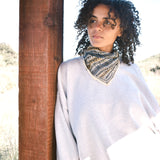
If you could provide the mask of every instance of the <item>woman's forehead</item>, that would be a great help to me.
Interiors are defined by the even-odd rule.
[[[104,16],[110,18],[115,18],[116,17],[114,9],[110,6],[108,5],[100,4],[96,6],[93,10],[92,15],[96,16],[97,15]]]
[[[117,19],[118,18],[116,14],[114,9],[110,6],[108,5],[100,4],[98,5],[93,9],[92,16],[104,18]]]

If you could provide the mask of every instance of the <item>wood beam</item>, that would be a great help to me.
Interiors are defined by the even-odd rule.
[[[63,40],[63,0],[20,0],[20,17],[19,52],[19,160],[55,160],[56,158],[55,150],[54,119],[54,110],[56,95],[56,81],[57,69],[62,60]]]

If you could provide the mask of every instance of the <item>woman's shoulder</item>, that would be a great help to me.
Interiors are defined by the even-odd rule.
[[[135,64],[130,64],[130,65],[123,63],[120,64],[120,69],[124,71],[128,71],[128,72],[132,73],[132,72],[137,74],[138,73],[139,74],[140,73],[140,69],[138,65],[134,63]]]
[[[123,75],[139,81],[144,81],[144,78],[142,73],[138,65],[134,63],[135,64],[130,64],[130,65],[122,63],[121,62],[119,69],[119,73]]]
[[[70,59],[64,61],[64,63],[63,61],[61,65],[75,65],[79,63],[80,63],[80,60],[81,62],[83,58],[80,56],[78,57],[77,57]]]
[[[59,69],[60,70],[71,70],[69,71],[73,70],[77,70],[81,65],[83,61],[83,58],[81,57],[76,57],[65,61],[60,64]]]

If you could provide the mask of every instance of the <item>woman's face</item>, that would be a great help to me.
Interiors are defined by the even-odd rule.
[[[88,23],[88,34],[90,42],[92,46],[97,47],[102,51],[111,52],[113,47],[114,41],[116,40],[117,36],[121,36],[120,21],[119,19],[115,17],[114,11],[110,9],[110,7],[106,5],[101,4],[95,7],[91,16]]]

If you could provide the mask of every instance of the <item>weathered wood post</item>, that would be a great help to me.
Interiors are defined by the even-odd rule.
[[[54,121],[54,110],[56,95],[56,77],[57,69],[59,65],[62,60],[63,26],[63,0],[20,0],[20,30],[19,41],[20,39],[19,48],[19,160],[55,160],[55,146],[54,129],[53,125]]]

